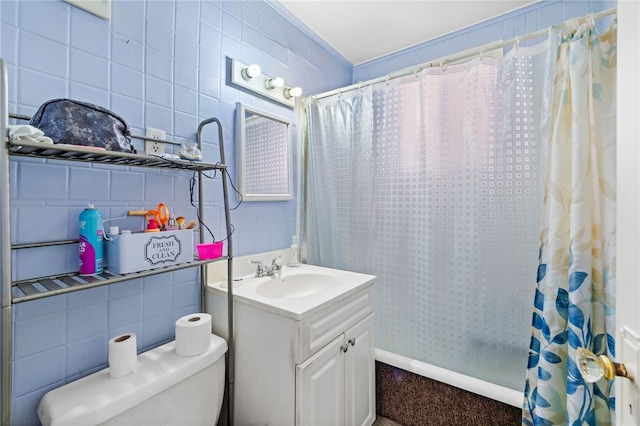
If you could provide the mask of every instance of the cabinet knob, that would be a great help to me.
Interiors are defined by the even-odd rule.
[[[348,339],[348,343],[352,346],[355,346],[356,342],[356,338],[355,337]]]
[[[342,344],[340,347],[341,350],[346,353],[348,350],[348,345],[346,344]]]

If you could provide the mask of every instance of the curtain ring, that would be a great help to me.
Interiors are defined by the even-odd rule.
[[[358,84],[358,86],[361,92],[363,91],[364,87],[362,81],[359,81]]]
[[[579,23],[577,19],[570,19],[566,21],[562,27],[562,37],[566,39],[570,39],[573,38],[579,26]]]
[[[343,89],[339,88],[337,90],[338,93],[337,94],[338,99],[340,99],[342,95],[342,90]]]
[[[518,49],[520,45],[520,38],[516,38],[514,45],[514,49]]]
[[[578,31],[579,27],[580,29],[580,24],[579,19],[575,18],[570,21],[571,23],[572,30],[573,32]]]
[[[445,63],[441,60],[440,63],[440,68],[443,70],[441,71],[446,71],[447,69],[447,64]]]
[[[390,80],[390,74],[387,74],[385,82],[385,86],[386,84],[388,87]]]
[[[481,51],[479,55],[479,58],[481,61],[484,60],[484,52]]]
[[[416,66],[415,70],[414,71],[414,77],[417,78],[418,78],[421,71],[420,67]]]

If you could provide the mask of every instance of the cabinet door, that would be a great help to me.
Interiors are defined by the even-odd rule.
[[[319,426],[323,425],[337,426],[344,425],[344,419],[345,399],[344,395],[345,385],[344,379],[345,355],[342,350],[344,342],[344,335],[341,335],[303,363],[296,366],[296,426]]]
[[[373,332],[373,313],[346,331],[345,340],[348,346],[348,350],[345,354],[345,411],[346,424],[350,426],[371,426],[375,419],[375,366]]]

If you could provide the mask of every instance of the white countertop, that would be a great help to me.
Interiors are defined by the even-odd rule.
[[[233,295],[234,301],[250,305],[273,312],[279,315],[299,320],[303,319],[332,303],[342,300],[359,291],[372,285],[376,277],[371,275],[316,266],[303,264],[298,267],[283,267],[281,273],[282,277],[286,278],[297,274],[317,274],[328,277],[337,283],[318,293],[294,297],[265,297],[257,291],[259,285],[267,283],[271,280],[279,279],[276,275],[256,278],[254,273],[247,275],[234,277]],[[208,291],[214,294],[227,294],[227,278],[221,274],[209,273]],[[234,270],[246,272],[246,266],[235,267],[235,262],[243,262],[243,260],[234,259]]]

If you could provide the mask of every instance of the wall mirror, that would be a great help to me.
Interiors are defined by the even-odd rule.
[[[284,200],[293,199],[291,131],[291,121],[242,104],[237,102],[236,116],[238,173],[238,189],[245,201],[263,201]]]

